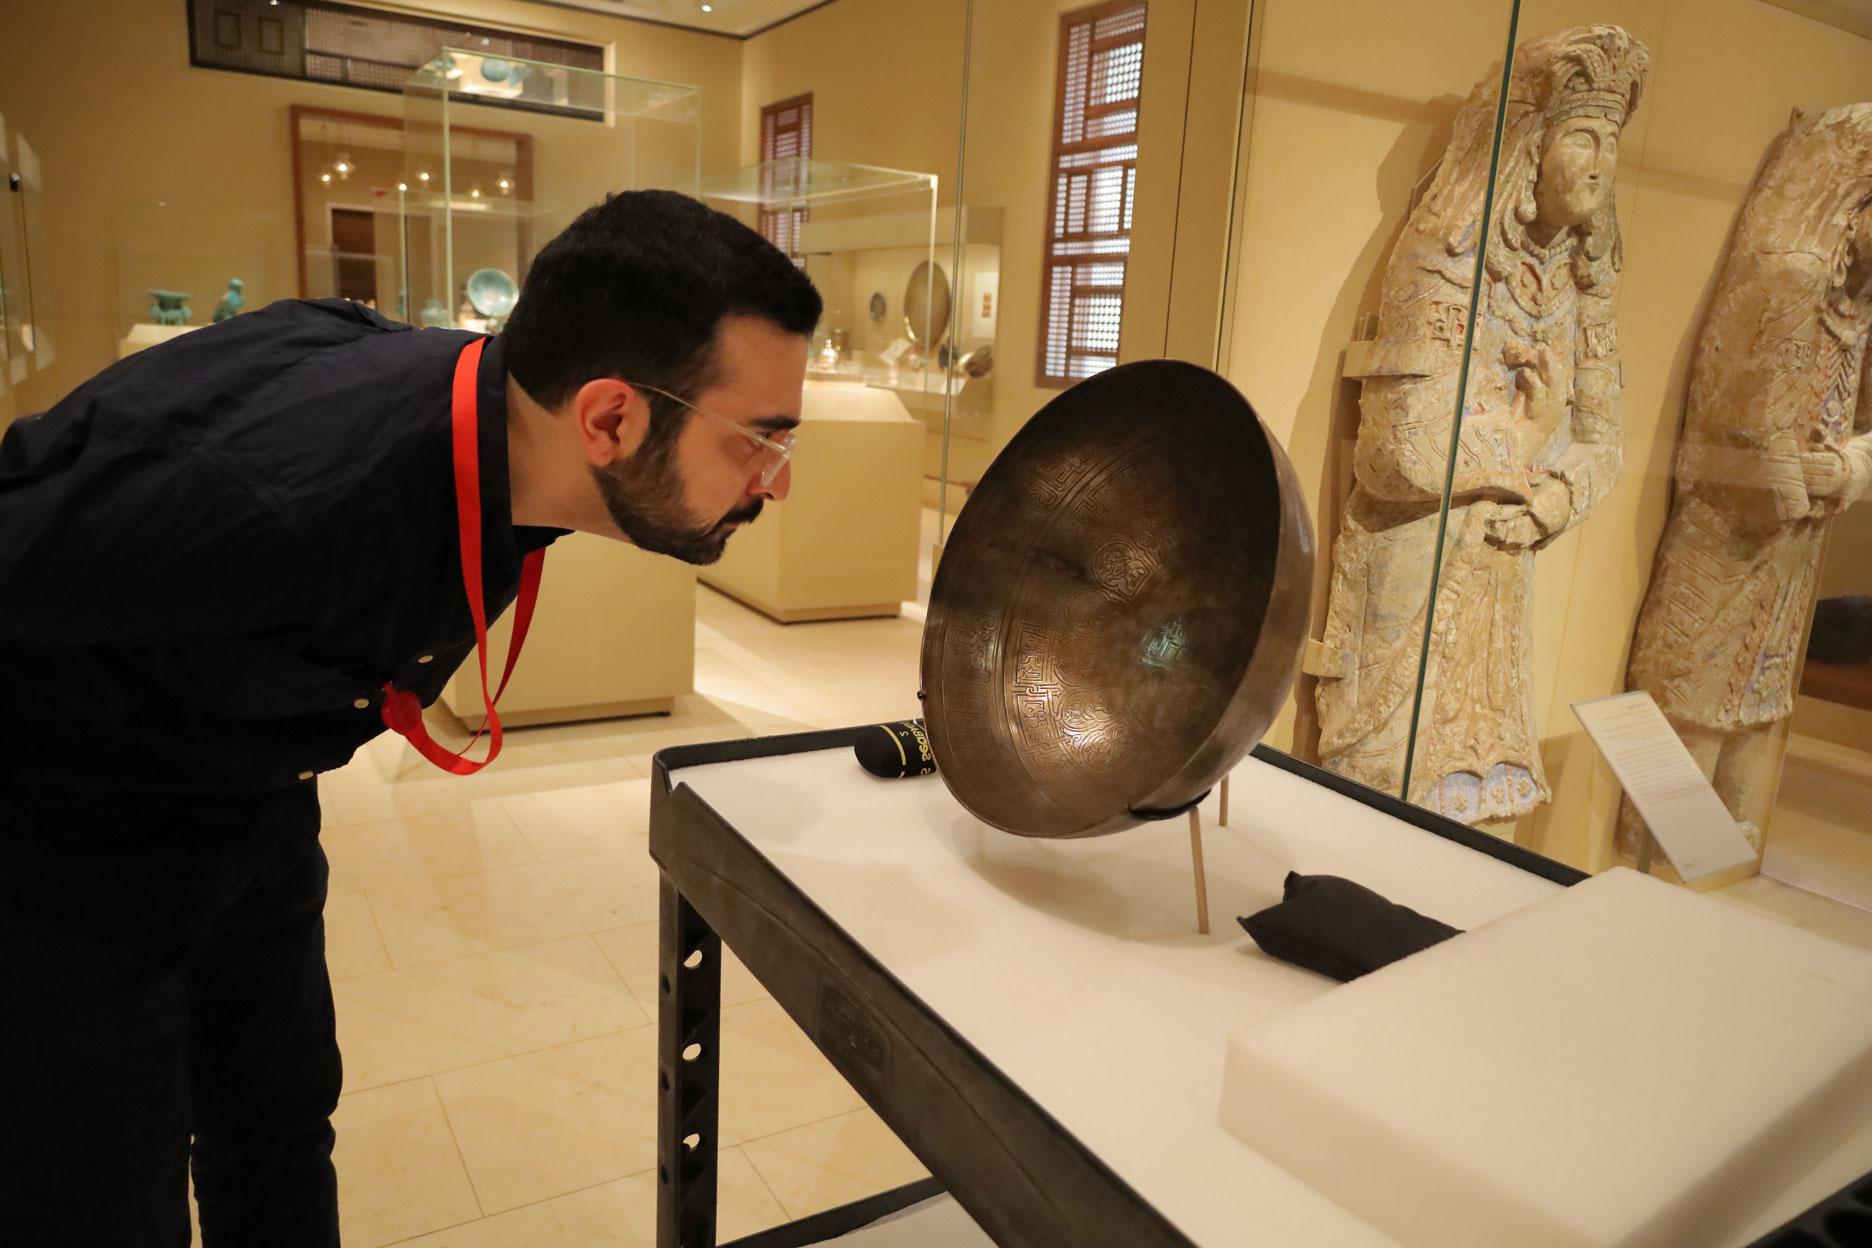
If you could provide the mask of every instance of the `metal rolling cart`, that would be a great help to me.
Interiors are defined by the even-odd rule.
[[[1061,1119],[1059,1099],[1024,1085],[1021,1073],[907,981],[905,967],[863,942],[864,904],[896,905],[881,888],[816,891],[797,868],[802,830],[842,820],[904,838],[878,858],[970,832],[939,781],[874,781],[851,762],[855,729],[669,749],[655,756],[649,846],[662,872],[659,1041],[659,1248],[711,1248],[715,1243],[721,944],[725,942],[935,1178],[738,1241],[742,1248],[816,1244],[946,1190],[996,1243],[1017,1248],[1118,1245],[1128,1248],[1222,1242],[1203,1232],[1204,1212],[1178,1208],[1168,1183],[1138,1181],[1135,1159],[1116,1159]],[[1299,802],[1294,817],[1317,827],[1322,817],[1394,852],[1398,846],[1423,859],[1426,878],[1468,877],[1480,897],[1467,919],[1517,905],[1585,877],[1578,871],[1261,746],[1235,775],[1238,813]],[[1220,974],[1241,974],[1243,937],[1224,934],[1195,956],[1215,959]],[[1176,1058],[1162,1053],[1137,1065],[1140,1079]],[[1327,852],[1324,837],[1297,849],[1301,859]],[[1213,856],[1212,880],[1232,871],[1224,852]],[[1097,936],[1066,927],[1064,940]],[[911,903],[903,922],[922,921]],[[1131,832],[1104,841],[1122,846]]]

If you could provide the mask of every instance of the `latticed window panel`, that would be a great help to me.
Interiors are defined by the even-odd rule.
[[[319,0],[188,0],[192,65],[386,91],[402,91],[414,72],[446,47],[472,49],[495,58],[515,58],[597,72],[605,67],[603,47],[505,30],[435,16]],[[476,104],[591,118],[602,114],[530,90],[517,97],[477,96]]]
[[[1042,364],[1042,378],[1067,383],[1090,376],[1116,364],[1122,315],[1126,264],[1123,258],[1100,258],[1062,263],[1049,261],[1045,285],[1046,314]]]
[[[776,209],[762,208],[760,215],[760,232],[779,249],[788,255],[797,257],[800,253],[801,227],[808,217],[808,210],[804,208],[782,208]]]
[[[763,107],[761,116],[763,197],[771,201],[783,199],[791,189],[806,185],[802,167],[812,155],[812,95],[808,94]],[[760,231],[778,248],[793,257],[800,255],[800,228],[808,218],[808,209],[770,201],[760,211]]]
[[[1146,4],[1141,0],[1118,0],[1062,15],[1051,186],[1042,291],[1043,316],[1037,380],[1042,385],[1065,385],[1115,365],[1123,310],[1123,289],[1134,211]]]

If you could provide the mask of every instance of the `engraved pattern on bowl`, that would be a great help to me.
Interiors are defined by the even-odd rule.
[[[1067,837],[1110,833],[1194,801],[1253,747],[1286,700],[1307,630],[1312,568],[1311,527],[1287,458],[1237,391],[1208,370],[1173,361],[1150,361],[1112,369],[1061,394],[1034,417],[990,468],[956,520],[934,583],[922,658],[925,714],[940,773],[963,806],[988,824],[1026,836]]]

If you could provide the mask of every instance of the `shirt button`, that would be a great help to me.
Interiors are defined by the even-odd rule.
[[[369,709],[371,705],[370,699],[361,697],[355,700],[353,704],[355,708],[360,710]]]
[[[304,781],[314,780],[315,772],[310,770],[305,770],[298,773],[297,780]]]
[[[427,664],[432,662],[435,656],[428,654],[419,656],[418,663],[423,664]]]

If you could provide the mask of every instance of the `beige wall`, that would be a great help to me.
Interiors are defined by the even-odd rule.
[[[959,129],[965,0],[839,0],[746,41],[742,84],[740,163],[749,165],[760,160],[760,108],[805,93],[813,94],[813,159],[875,165],[938,174],[944,203],[952,203]]]
[[[1239,49],[1246,33],[1247,0],[1199,6],[1192,0],[1151,0],[1146,30],[1139,133],[1139,175],[1120,358],[1126,360],[1172,355],[1209,364],[1214,359],[1215,279],[1224,271],[1228,185],[1242,73],[1239,51],[1216,60],[1215,49]],[[1082,0],[1028,0],[1022,3],[977,4],[972,32],[963,198],[970,206],[999,207],[1004,214],[993,414],[979,436],[955,436],[950,447],[951,478],[971,483],[1032,415],[1060,392],[1034,384],[1039,325],[1042,248],[1050,190],[1050,166],[1059,14],[1083,6]],[[1185,287],[1177,275],[1206,272],[1212,285],[1206,297],[1195,278]],[[1185,150],[1185,126],[1199,146]],[[1225,174],[1203,182],[1219,161]],[[1178,221],[1198,224],[1180,237]]]
[[[1587,22],[1617,22],[1650,45],[1656,59],[1648,92],[1624,139],[1616,193],[1627,247],[1619,313],[1625,372],[1626,467],[1619,484],[1586,524],[1541,554],[1536,592],[1535,693],[1556,800],[1517,829],[1519,840],[1585,867],[1606,866],[1617,790],[1570,714],[1572,701],[1621,691],[1629,638],[1667,508],[1670,472],[1690,350],[1734,216],[1761,155],[1796,103],[1815,111],[1872,97],[1872,43],[1755,0],[1523,0],[1518,42]],[[1375,311],[1384,261],[1409,210],[1412,188],[1441,155],[1456,106],[1506,46],[1508,7],[1425,0],[1399,8],[1376,0],[1263,0],[1257,29],[1227,372],[1282,435],[1308,490],[1321,536],[1314,634],[1323,620],[1331,543],[1350,482],[1350,450],[1357,426],[1357,386],[1339,379],[1340,357],[1360,314]],[[1312,756],[1311,681],[1303,681],[1295,709],[1271,740]]]
[[[947,207],[956,202],[967,6],[964,0],[841,0],[747,41],[743,82],[742,157],[753,164],[760,156],[760,114],[762,107],[809,92],[813,97],[813,159],[857,163],[936,174],[938,204]],[[835,257],[836,278],[824,292],[828,301],[827,328],[849,329],[857,349],[876,351],[899,335],[901,285],[919,257],[890,261],[876,253],[856,258]],[[923,457],[926,474],[939,473],[942,456],[939,422],[931,419]],[[907,215],[928,209],[905,195],[852,209]],[[876,327],[858,313],[874,288],[885,294],[891,313]],[[951,233],[936,240],[937,260],[954,285],[959,277]],[[968,202],[984,203],[970,187]]]
[[[197,236],[238,227],[238,261],[251,267],[249,306],[297,293],[287,109],[293,103],[400,116],[404,104],[396,95],[190,67],[183,4],[140,0],[19,1],[0,5],[0,47],[8,50],[8,69],[0,77],[0,116],[38,150],[46,178],[46,248],[51,271],[50,318],[43,328],[57,344],[57,362],[9,396],[14,414],[40,410],[115,357],[117,290],[111,221],[147,217],[158,202],[194,209],[207,228],[188,231]],[[405,5],[448,13],[466,20],[558,33],[612,46],[616,72],[695,84],[704,90],[703,159],[705,167],[730,167],[739,157],[741,42],[514,0],[423,0]],[[581,162],[574,141],[549,152],[550,133],[535,152],[542,186],[571,199],[595,199],[612,174],[602,162]],[[571,123],[494,109],[473,109],[474,123],[510,129],[568,127]],[[192,290],[196,324],[210,315],[221,278]],[[556,183],[561,170],[577,182]]]
[[[35,49],[0,81],[0,115],[34,140],[47,165],[51,263],[58,276],[50,331],[61,347],[57,366],[23,396],[21,411],[45,405],[108,361],[141,287],[158,281],[191,289],[197,324],[207,317],[229,272],[247,278],[249,307],[297,292],[287,106],[296,103],[400,117],[405,103],[390,95],[189,67],[181,9],[116,0],[82,6],[8,5],[0,15],[0,46]],[[809,90],[815,97],[815,157],[935,172],[943,204],[957,195],[964,33],[974,37],[965,194],[968,204],[1004,209],[993,411],[953,441],[952,477],[971,482],[1028,417],[1058,392],[1033,385],[1058,19],[1079,0],[976,5],[973,32],[965,32],[966,0],[842,0],[742,42],[511,0],[425,0],[421,6],[507,27],[541,28],[610,45],[617,72],[697,84],[703,89],[702,170],[716,173],[757,159],[759,107]],[[1209,362],[1214,308],[1173,280],[1173,269],[1220,279],[1247,0],[1199,6],[1192,0],[1152,0],[1147,38],[1138,204],[1123,355],[1130,359],[1170,353]],[[587,124],[472,106],[458,108],[456,123],[533,133],[538,240],[621,178],[619,135],[595,136]],[[1181,186],[1186,122],[1204,146],[1190,163],[1210,178],[1200,191]],[[1199,200],[1217,223],[1213,231],[1176,230],[1176,218]],[[1173,344],[1164,327],[1177,301],[1197,314]],[[129,263],[113,246],[127,236],[149,254]],[[1209,59],[1192,91],[1190,73],[1198,49]],[[940,462],[940,437],[931,433],[926,464]],[[937,249],[955,279],[947,236]]]
[[[760,111],[767,105],[808,93],[813,97],[813,160],[871,165],[936,175],[938,204],[954,205],[960,129],[966,0],[840,0],[748,40],[745,46],[742,104],[742,163],[751,165],[760,159]],[[812,268],[828,304],[824,328],[848,330],[856,350],[874,352],[901,335],[901,293],[906,277],[927,251],[894,255],[876,252],[838,255]],[[920,193],[895,195],[838,209],[816,211],[817,219],[874,212],[905,218],[928,213],[928,199]],[[951,236],[938,236],[935,257],[954,285],[958,278]],[[891,312],[875,327],[863,311],[873,289],[885,294]],[[935,473],[941,460],[940,433],[926,432],[925,471]]]
[[[1059,391],[1034,384],[1041,274],[1041,242],[1046,223],[1059,17],[1085,0],[1033,0],[976,4],[970,31],[966,140],[957,163],[965,5],[957,0],[842,0],[748,42],[743,93],[743,157],[758,158],[760,107],[806,92],[814,93],[814,157],[937,172],[940,203],[952,204],[958,191],[970,209],[999,209],[1002,219],[992,412],[950,438],[950,478],[971,483],[1022,425]],[[1248,0],[1199,6],[1192,0],[1150,0],[1140,135],[1140,172],[1121,357],[1131,359],[1171,354],[1211,363],[1227,239],[1226,220]],[[926,472],[940,464],[941,438],[932,432],[925,454]],[[954,279],[950,237],[938,237],[938,257]],[[1185,184],[1185,164],[1212,176],[1200,189]],[[1181,284],[1177,274],[1207,274],[1210,288]],[[1208,228],[1179,231],[1176,223],[1199,218]],[[1186,124],[1199,146],[1186,156]],[[1173,307],[1187,313],[1172,332]]]
[[[1251,52],[1250,115],[1241,180],[1237,276],[1224,369],[1283,442],[1300,478],[1316,525],[1315,637],[1323,624],[1331,546],[1351,477],[1350,453],[1357,426],[1357,386],[1340,380],[1340,358],[1361,313],[1375,309],[1384,261],[1410,209],[1412,189],[1438,159],[1460,100],[1506,47],[1507,13],[1461,0],[1432,0],[1412,5],[1409,22],[1377,0],[1269,0],[1259,7]],[[1303,676],[1296,701],[1269,734],[1270,743],[1313,757],[1312,680]],[[1369,37],[1382,24],[1386,39]]]

